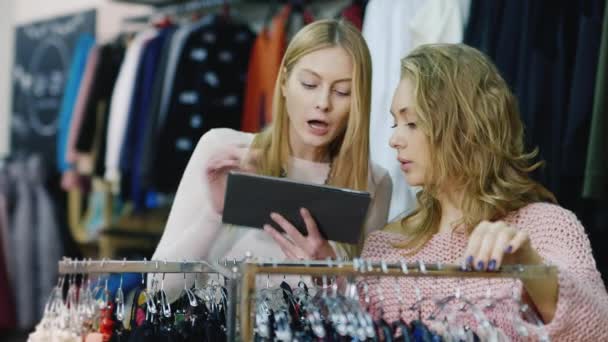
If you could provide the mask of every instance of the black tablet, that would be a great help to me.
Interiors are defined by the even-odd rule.
[[[299,212],[299,208],[307,208],[315,219],[319,229],[326,239],[353,244],[358,243],[371,200],[370,193],[323,185],[304,183],[284,178],[270,177],[232,171],[228,176],[222,220],[224,223],[255,228],[262,228],[264,224],[270,224],[281,230],[270,218],[270,212],[276,212],[282,215],[292,223],[303,235],[307,234],[305,224]]]

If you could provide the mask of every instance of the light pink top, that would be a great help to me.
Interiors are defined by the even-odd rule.
[[[209,190],[205,177],[205,169],[210,156],[216,152],[219,147],[231,144],[248,146],[252,142],[254,135],[229,129],[213,129],[204,135],[199,141],[184,172],[162,237],[152,259],[173,261],[206,259],[213,261],[226,258],[240,260],[249,252],[256,258],[273,258],[278,261],[284,260],[285,256],[271,237],[262,230],[222,224],[220,215],[214,212],[211,206]],[[366,234],[382,228],[386,225],[391,194],[391,181],[388,172],[380,167],[371,164],[368,185],[368,189],[372,196],[372,200],[365,225]],[[326,180],[329,169],[329,163],[318,163],[290,157],[287,173],[289,178],[313,183],[322,184]],[[177,298],[184,285],[184,276],[167,274],[164,281],[164,288],[170,300]],[[192,284],[192,275],[187,275],[188,284]],[[336,250],[337,254],[346,257],[340,254],[340,250]]]
[[[535,202],[508,215],[504,220],[510,225],[528,232],[532,245],[544,259],[546,263],[556,265],[559,270],[559,295],[555,315],[552,321],[544,326],[552,341],[608,341],[608,296],[594,260],[588,238],[583,227],[572,212],[555,205]],[[403,240],[403,235],[385,231],[371,233],[365,243],[361,257],[376,261],[399,262],[404,258],[407,262],[450,263],[458,263],[466,248],[467,236],[462,232],[444,233],[436,234],[417,254],[406,257],[402,256],[403,250],[395,248],[390,243]],[[520,281],[508,280],[469,279],[460,281],[456,279],[420,278],[416,281],[423,297],[439,299],[455,294],[457,288],[460,287],[462,296],[468,299],[484,297],[489,286],[493,298],[509,295],[515,286],[521,294],[522,286]],[[383,278],[379,281],[375,279],[366,279],[369,285],[370,309],[378,318],[380,306],[385,310],[385,320],[390,322],[397,319],[400,307],[394,278]],[[515,340],[519,340],[515,333],[511,322],[515,309],[515,305],[501,304],[488,313],[488,317],[509,336]],[[416,301],[414,288],[416,284],[414,278],[399,278],[403,305],[402,316],[409,322],[418,314],[407,309]],[[422,307],[422,318],[428,317],[435,305],[427,300]],[[380,304],[379,293],[385,297],[383,305]]]

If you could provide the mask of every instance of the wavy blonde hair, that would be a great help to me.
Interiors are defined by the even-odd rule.
[[[496,220],[530,203],[542,201],[556,202],[554,195],[541,185],[530,178],[530,173],[542,166],[542,162],[534,162],[538,149],[528,152],[524,150],[524,131],[516,100],[506,83],[488,57],[474,48],[461,44],[433,44],[418,47],[401,61],[401,78],[410,80],[414,88],[415,111],[418,117],[418,125],[427,136],[430,148],[430,167],[425,176],[425,185],[417,195],[418,205],[416,210],[401,220],[400,231],[409,237],[404,242],[396,244],[396,247],[418,250],[438,231],[441,213],[440,203],[437,199],[438,192],[448,186],[463,193],[461,208],[463,215],[462,223],[469,234],[482,220]]]
[[[287,48],[281,64],[273,96],[273,122],[262,132],[256,135],[251,148],[261,150],[261,156],[257,163],[258,173],[275,177],[281,175],[281,169],[286,167],[290,153],[289,128],[290,123],[281,89],[281,85],[286,81],[297,62],[306,54],[326,48],[339,46],[349,53],[353,62],[352,84],[350,110],[345,131],[330,145],[330,155],[332,159],[332,166],[328,181],[330,185],[358,190],[367,190],[369,166],[369,133],[371,90],[371,59],[368,47],[359,31],[349,23],[341,20],[320,20],[307,25],[295,35]],[[360,246],[355,249],[343,245],[347,250],[347,254],[353,257]]]

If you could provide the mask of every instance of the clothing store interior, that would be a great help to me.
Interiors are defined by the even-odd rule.
[[[608,334],[608,204],[608,8],[606,0],[140,0],[2,0],[0,12],[0,341],[608,341]]]

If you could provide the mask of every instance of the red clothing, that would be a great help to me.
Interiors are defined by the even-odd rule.
[[[258,132],[272,121],[272,102],[275,84],[278,73],[285,50],[286,46],[286,26],[290,12],[290,6],[285,6],[280,10],[279,14],[275,16],[269,28],[264,28],[257,37],[253,45],[251,53],[247,78],[245,98],[241,129],[246,132]]]

